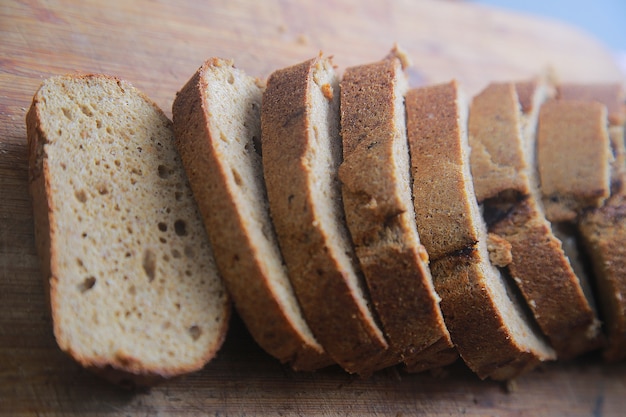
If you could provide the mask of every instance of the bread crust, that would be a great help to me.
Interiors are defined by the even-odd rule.
[[[370,64],[347,68],[341,83],[341,125],[344,159],[339,169],[346,218],[358,258],[368,285],[372,300],[390,344],[390,354],[408,364],[409,371],[419,371],[447,365],[456,360],[457,355],[444,322],[428,265],[428,255],[420,243],[415,222],[411,196],[403,98],[406,88],[406,81],[401,62],[394,50],[386,59]],[[406,156],[406,161],[400,161],[399,151]],[[438,355],[438,350],[451,351]],[[429,347],[429,352],[422,354]]]
[[[337,105],[338,96],[337,85],[317,86],[313,73],[330,64],[327,58],[319,57],[276,71],[270,77],[263,97],[262,116],[263,166],[272,216],[291,280],[305,316],[314,334],[332,358],[347,371],[366,375],[379,368],[388,344],[368,308],[367,294],[350,282],[360,277],[353,254],[338,253],[352,248],[338,249],[331,244],[329,230],[334,227],[338,232],[347,235],[342,213],[338,209],[330,220],[332,227],[320,215],[318,204],[330,204],[315,200],[313,177],[316,129],[327,129],[326,125],[312,126],[312,88],[322,88],[333,112],[339,117]],[[331,187],[336,187],[333,199],[340,198],[340,191],[335,172],[325,173],[332,178]],[[338,261],[339,256],[350,256],[350,266]],[[332,141],[340,141],[337,130],[330,133]]]
[[[58,318],[61,300],[59,282],[65,278],[61,274],[59,242],[62,238],[55,225],[59,222],[55,197],[55,189],[59,186],[51,171],[50,166],[59,162],[50,159],[47,149],[50,142],[48,136],[51,132],[46,131],[42,126],[42,120],[47,116],[42,114],[41,105],[48,98],[41,95],[43,87],[46,83],[68,80],[87,83],[91,82],[116,83],[122,91],[129,90],[152,108],[170,130],[171,123],[159,107],[150,99],[127,82],[112,76],[97,74],[74,74],[58,77],[45,81],[35,95],[26,117],[29,166],[29,188],[33,205],[35,239],[38,253],[41,259],[41,269],[53,324],[54,333],[60,348],[82,366],[112,382],[127,388],[153,385],[178,376],[199,370],[214,357],[225,339],[230,315],[230,302],[227,296],[223,294],[220,328],[203,354],[193,362],[179,364],[163,363],[158,366],[146,365],[141,358],[119,351],[112,356],[100,354],[87,354],[74,347],[72,342],[65,333],[64,327],[68,325]]]
[[[240,190],[232,188],[229,178],[232,169],[222,158],[216,142],[221,140],[218,122],[212,117],[229,117],[225,114],[213,115],[211,104],[211,91],[204,75],[214,67],[229,67],[234,71],[232,64],[213,57],[204,63],[177,95],[173,105],[173,113],[176,142],[207,229],[211,231],[210,236],[217,262],[239,314],[254,338],[260,346],[283,363],[289,363],[295,370],[310,371],[329,365],[332,361],[313,337],[308,335],[296,324],[274,288],[270,271],[250,231],[257,224],[246,218],[237,195]],[[259,88],[259,112],[261,92]]]

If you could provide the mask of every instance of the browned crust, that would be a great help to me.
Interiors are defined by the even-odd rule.
[[[310,86],[313,69],[321,58],[315,58],[294,66],[276,71],[270,77],[263,97],[262,116],[263,165],[272,216],[291,280],[307,321],[316,337],[334,360],[349,372],[368,374],[379,367],[378,358],[385,353],[388,345],[376,323],[371,320],[355,299],[356,295],[347,283],[346,276],[351,272],[343,270],[327,246],[327,237],[317,225],[318,220],[314,211],[315,202],[311,193],[310,168],[306,162],[306,156],[309,151],[312,129],[309,118],[310,106]]]
[[[583,241],[590,255],[595,272],[596,285],[600,308],[603,314],[608,341],[604,353],[605,360],[616,361],[626,359],[626,195],[617,195],[610,198],[603,207],[589,211],[582,216],[579,227]]]
[[[549,100],[541,106],[537,136],[537,163],[546,215],[550,221],[572,221],[585,208],[598,207],[608,198],[610,191],[609,164],[610,155],[605,106],[597,102],[591,102],[563,100]]]
[[[247,221],[238,209],[235,198],[228,186],[228,167],[223,164],[213,145],[213,141],[221,139],[212,137],[210,128],[211,120],[207,102],[211,98],[206,96],[207,86],[203,76],[209,67],[223,65],[222,61],[214,58],[206,61],[176,96],[173,106],[174,127],[177,145],[195,197],[210,237],[217,264],[234,302],[238,312],[253,337],[262,348],[282,362],[289,363],[296,370],[314,370],[330,364],[331,360],[314,340],[307,340],[294,325],[271,286],[262,266],[258,251],[247,233]]]
[[[467,181],[458,167],[463,166],[461,145],[457,139],[460,135],[456,110],[456,82],[446,85],[435,86],[410,90],[406,96],[407,113],[423,115],[418,117],[407,116],[407,129],[409,137],[411,160],[411,172],[413,180],[413,193],[416,217],[422,219],[417,225],[422,244],[427,248],[430,259],[434,261],[449,254],[475,245],[478,240],[478,236],[470,218],[467,213],[471,212],[464,185]],[[441,181],[448,185],[445,192],[432,193],[432,189],[438,189]]]
[[[508,327],[490,296],[490,290],[486,288],[483,276],[478,264],[480,260],[476,251],[472,249],[456,256],[452,255],[431,263],[431,268],[435,281],[436,288],[442,299],[441,306],[446,319],[446,323],[461,356],[470,368],[481,378],[491,377],[492,379],[505,380],[513,378],[533,368],[542,361],[535,352],[529,352],[517,345],[508,331]]]
[[[441,314],[428,267],[426,250],[419,244],[417,232],[413,240],[411,227],[415,228],[413,212],[400,195],[403,178],[397,176],[394,159],[394,141],[405,140],[404,126],[396,125],[397,112],[404,114],[404,108],[396,110],[394,101],[399,77],[403,77],[400,61],[392,55],[387,59],[371,64],[348,68],[341,83],[341,124],[344,160],[339,169],[339,177],[343,184],[342,192],[347,222],[363,272],[368,284],[372,300],[390,344],[390,355],[411,364],[419,359],[422,350],[435,344],[441,349],[451,349],[453,345]],[[432,352],[430,362],[434,368],[447,365],[456,359],[456,355],[442,355],[437,363]]]
[[[56,283],[59,279],[55,241],[56,235],[54,216],[54,200],[51,193],[52,188],[45,146],[49,139],[40,124],[41,117],[38,106],[39,100],[39,90],[34,97],[26,118],[29,170],[29,190],[33,204],[34,232],[37,250],[41,261],[41,270],[52,319],[55,337],[60,334],[60,326],[64,325],[55,319],[58,302],[56,291]],[[222,324],[223,328],[215,342],[197,362],[182,366],[173,367],[167,364],[157,367],[145,367],[138,358],[118,357],[84,357],[56,338],[60,348],[82,366],[108,380],[127,388],[153,385],[168,379],[199,370],[215,355],[225,340],[230,316],[230,304],[227,305]],[[115,81],[127,88],[134,88],[131,84],[111,76],[99,74],[67,75],[72,78],[101,78]],[[157,105],[139,90],[134,91],[149,104],[166,120],[165,115]]]
[[[622,126],[626,121],[626,110],[624,86],[620,83],[597,83],[593,84],[581,83],[563,83],[557,86],[557,98],[565,100],[595,101],[606,105],[608,112],[608,119],[611,125]]]
[[[583,353],[600,347],[603,342],[595,313],[582,290],[579,279],[575,274],[562,248],[561,243],[553,234],[549,225],[530,198],[516,204],[505,218],[491,225],[489,230],[507,240],[511,245],[512,261],[508,266],[509,271],[527,302],[541,330],[548,338],[560,359],[570,359]]]
[[[521,147],[520,134],[521,125],[518,115],[518,100],[515,86],[511,83],[492,83],[473,98],[469,112],[468,126],[469,142],[472,149],[470,156],[472,174],[476,196],[479,203],[486,199],[495,197],[505,191],[513,191],[525,196],[530,193],[528,171]]]

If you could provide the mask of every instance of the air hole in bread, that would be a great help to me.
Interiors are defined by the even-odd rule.
[[[82,203],[85,203],[87,200],[87,195],[85,191],[83,190],[79,190],[75,191],[75,196],[78,201]]]
[[[109,126],[107,126],[106,129],[106,133],[111,134],[113,134],[113,131],[111,127]]]
[[[70,110],[66,108],[62,108],[62,111],[64,115],[67,119],[71,121],[73,120],[73,116]]]
[[[91,109],[86,105],[81,105],[80,108],[83,114],[84,114],[89,117],[92,117],[93,115],[93,113]]]
[[[167,179],[172,174],[172,170],[167,167],[164,165],[159,165],[158,168],[158,173],[159,177],[163,179]]]
[[[240,175],[236,169],[233,168],[231,169],[234,180],[237,186],[241,187],[243,184],[242,179]]]
[[[135,295],[136,293],[136,288],[133,284],[131,287],[130,285],[128,292],[130,293],[128,294]]]
[[[114,162],[114,164],[118,167],[122,166],[121,165],[121,164],[120,160],[116,159]]]
[[[175,233],[179,236],[186,236],[187,234],[186,225],[185,221],[179,219],[175,221],[174,225]]]
[[[186,245],[184,248],[184,252],[185,256],[189,258],[193,258],[195,255],[193,248],[189,245]]]
[[[67,168],[66,164],[64,163],[60,163],[61,168],[65,171]]]
[[[159,241],[164,244],[168,242],[167,241],[165,238],[161,237],[160,236]]]
[[[158,229],[162,232],[166,232],[167,230],[167,224],[163,222],[159,222],[158,225]]]
[[[234,75],[231,73],[230,73],[227,80],[229,84],[234,84],[235,80]]]
[[[103,183],[102,183],[97,186],[98,193],[101,195],[105,195],[108,194],[109,191],[107,185]]]
[[[220,139],[224,142],[228,143],[228,139],[226,135],[222,132],[220,130]]]
[[[163,257],[162,257],[165,262],[169,262],[170,258],[169,255],[165,254],[164,253]]]
[[[176,191],[175,193],[175,197],[176,201],[181,201],[183,196],[183,193],[179,191]]]
[[[196,325],[194,325],[189,328],[189,333],[191,336],[193,340],[198,340],[202,333],[200,327]]]
[[[96,126],[98,129],[102,128],[102,124],[101,120],[97,119],[96,122]]]
[[[151,282],[154,280],[156,273],[156,256],[149,248],[144,251],[142,266],[148,278],[148,281]]]
[[[82,259],[78,258],[75,260],[77,261],[77,265],[80,267],[84,267],[84,263],[83,263]]]
[[[94,276],[90,276],[86,278],[85,278],[82,283],[78,286],[81,293],[84,293],[94,287],[96,283],[96,279]]]
[[[176,249],[172,249],[172,257],[175,259],[181,258],[181,252]]]

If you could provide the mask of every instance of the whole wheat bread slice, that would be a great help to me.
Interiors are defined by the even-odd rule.
[[[403,68],[404,55],[395,47],[388,57],[378,62],[346,69],[341,84],[341,130],[343,141],[343,161],[339,169],[339,177],[343,185],[342,192],[347,222],[359,261],[368,285],[373,303],[390,344],[390,363],[404,361],[410,370],[421,370],[448,365],[458,357],[444,323],[428,265],[428,255],[419,240],[411,195],[410,167],[405,118],[404,97],[408,84]],[[434,345],[439,346],[433,362],[433,351],[425,358],[421,352]]]
[[[442,299],[441,306],[446,324],[460,355],[470,368],[481,378],[489,377],[500,380],[513,378],[545,361],[555,358],[554,352],[547,344],[506,281],[490,262],[487,246],[487,231],[476,200],[470,171],[469,150],[466,127],[467,107],[457,83],[453,82],[410,90],[406,97],[408,137],[410,147],[413,182],[413,193],[418,229],[423,242],[431,258],[431,269],[436,289]]]
[[[388,344],[373,314],[360,270],[356,261],[349,233],[345,224],[340,185],[337,172],[341,159],[341,140],[339,136],[339,83],[329,58],[320,56],[299,64],[275,71],[269,78],[263,97],[261,118],[262,132],[263,167],[272,217],[291,281],[305,317],[315,336],[333,359],[347,371],[366,375],[379,368],[385,357]]]
[[[176,142],[211,240],[217,264],[240,316],[254,338],[268,353],[298,370],[313,370],[332,363],[316,340],[305,321],[287,275],[270,217],[262,167],[260,114],[263,89],[259,82],[233,66],[232,62],[213,57],[205,62],[177,95],[173,105],[173,117]]]
[[[571,358],[598,347],[602,342],[599,323],[592,305],[592,296],[584,292],[581,281],[588,278],[583,275],[576,275],[562,245],[543,213],[538,195],[535,167],[527,163],[535,143],[533,135],[534,126],[522,116],[516,88],[513,83],[492,83],[474,97],[471,104],[468,125],[470,146],[472,150],[471,164],[472,172],[488,172],[487,168],[496,164],[501,175],[480,175],[483,180],[475,183],[476,194],[486,213],[489,232],[501,237],[510,245],[511,261],[505,266],[519,288],[542,331],[548,338],[560,358]],[[537,94],[545,94],[539,86],[535,89]],[[532,117],[530,108],[526,117]],[[523,131],[522,126],[532,132]]]
[[[230,311],[230,301],[215,267],[210,244],[175,146],[171,123],[157,106],[127,82],[103,75],[71,75],[51,78],[45,81],[35,95],[26,119],[29,145],[29,184],[34,206],[35,234],[49,296],[55,337],[60,348],[82,365],[120,383],[145,385],[200,369],[215,355],[225,337]]]

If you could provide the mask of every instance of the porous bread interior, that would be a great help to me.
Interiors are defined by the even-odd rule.
[[[311,140],[305,162],[309,169],[309,190],[318,222],[317,226],[327,238],[326,247],[335,259],[355,300],[363,314],[370,320],[375,320],[367,304],[368,296],[364,290],[365,286],[363,279],[357,268],[350,236],[345,223],[340,184],[337,177],[338,167],[342,159],[341,141],[339,137],[339,82],[329,59],[317,60],[313,71],[309,90],[311,97],[309,132]],[[328,97],[328,88],[323,86],[331,86],[332,98]],[[383,338],[381,329],[375,328],[381,339]],[[318,129],[317,126],[328,126],[324,129]]]
[[[511,287],[499,270],[490,262],[487,244],[487,227],[475,197],[470,167],[468,134],[467,130],[468,110],[469,106],[463,91],[459,88],[457,94],[458,124],[460,128],[462,156],[464,163],[462,167],[465,180],[466,190],[465,194],[469,201],[471,223],[477,230],[476,235],[480,237],[475,247],[478,253],[478,266],[482,272],[481,276],[484,280],[484,290],[489,293],[489,297],[493,302],[496,309],[503,318],[502,322],[508,329],[517,347],[538,353],[543,357],[551,355],[551,350],[544,340],[540,339],[535,329],[535,325],[524,310],[520,301],[515,297]]]
[[[174,145],[173,136],[168,119],[129,84],[105,77],[73,78],[53,78],[42,86],[36,97],[42,129],[47,135],[44,163],[49,173],[49,201],[53,212],[51,216],[52,250],[52,303],[55,332],[60,347],[78,357],[117,363],[138,369],[159,369],[167,375],[168,366],[184,368],[202,361],[224,327],[227,297],[221,281],[217,275],[208,239]]]
[[[213,142],[216,152],[220,157],[220,162],[225,165],[230,193],[242,218],[246,220],[242,224],[253,248],[257,251],[254,255],[259,266],[280,303],[295,326],[312,341],[314,337],[305,321],[286,271],[270,215],[263,174],[261,150],[255,148],[261,144],[260,111],[261,107],[262,91],[252,77],[248,77],[241,71],[229,65],[213,66],[204,75],[207,88],[204,94],[211,97],[209,112],[220,117],[214,117],[212,137],[221,139]]]

